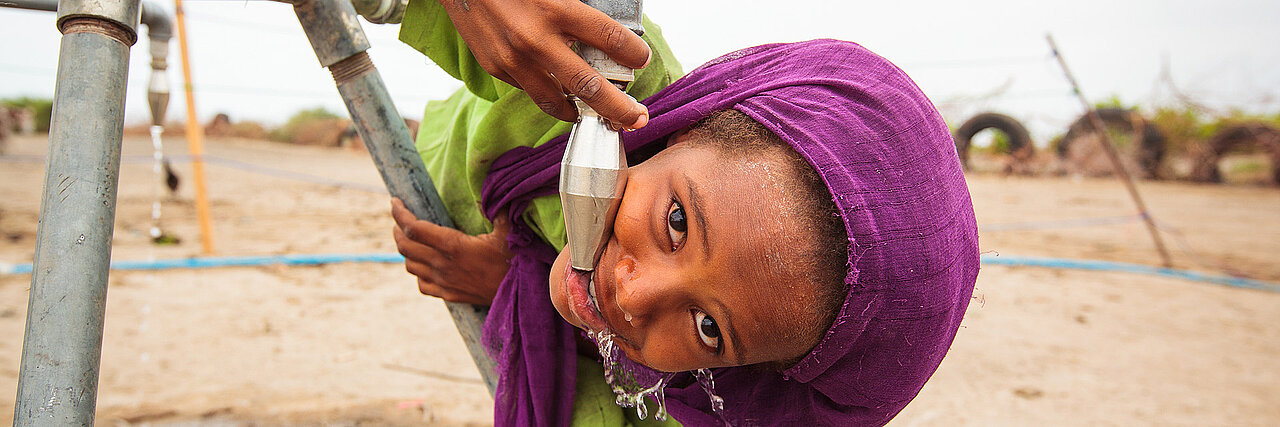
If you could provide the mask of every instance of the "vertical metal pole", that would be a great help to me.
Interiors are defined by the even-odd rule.
[[[406,205],[418,218],[449,227],[453,225],[414,145],[407,127],[395,107],[379,74],[365,51],[370,47],[350,0],[300,0],[293,3],[296,14],[322,66],[329,68],[347,108],[391,195],[402,199]],[[487,307],[445,302],[447,307],[470,353],[491,393],[496,389],[497,378],[493,360],[489,358],[481,342],[481,332],[487,312]]]
[[[1103,148],[1114,169],[1124,185],[1141,215],[1165,267],[1172,267],[1172,262],[1168,252],[1149,212],[1135,185],[1131,176],[1124,167],[1106,130],[1106,125],[1096,111],[1084,96],[1051,35],[1046,36],[1054,55],[1064,72],[1076,95],[1085,109],[1092,126],[1099,135],[1099,142]],[[1138,129],[1145,129],[1140,124]]]
[[[122,135],[125,90],[130,48],[135,41],[140,8],[138,0],[64,0],[59,3],[58,26],[62,35],[52,118],[49,151],[35,253],[14,420],[15,426],[92,426],[95,408]]]

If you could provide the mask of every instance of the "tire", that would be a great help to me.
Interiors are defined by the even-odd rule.
[[[1122,158],[1129,157],[1134,160],[1139,170],[1133,172],[1135,177],[1142,178],[1158,179],[1158,172],[1165,153],[1165,136],[1154,124],[1142,118],[1133,110],[1117,108],[1104,108],[1096,110],[1105,125],[1110,128],[1118,128],[1135,134],[1141,125],[1143,138],[1137,146],[1128,150],[1117,149]],[[1057,145],[1057,154],[1060,159],[1070,162],[1068,155],[1071,146],[1087,135],[1095,132],[1087,114],[1080,117],[1071,124],[1066,134]]]
[[[1243,146],[1251,146],[1257,151],[1270,153],[1272,160],[1272,176],[1274,183],[1280,184],[1280,129],[1261,123],[1252,123],[1229,126],[1224,128],[1215,133],[1208,143],[1208,149],[1202,158],[1197,159],[1190,178],[1195,181],[1219,183],[1223,181],[1221,173],[1218,167],[1218,163],[1222,156],[1232,149]]]
[[[1032,148],[1032,141],[1028,131],[1019,121],[1007,115],[990,112],[977,114],[968,120],[957,129],[954,136],[958,156],[965,170],[969,170],[968,160],[971,141],[976,134],[987,129],[995,129],[1004,133],[1009,139],[1009,151],[1005,154],[1012,154]]]

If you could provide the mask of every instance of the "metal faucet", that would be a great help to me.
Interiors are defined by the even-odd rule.
[[[575,97],[570,97],[579,110],[579,117],[573,125],[562,162],[559,187],[572,268],[592,272],[608,240],[627,180],[627,164],[624,149],[619,131],[588,105]],[[578,44],[574,47],[584,60],[619,89],[624,89],[628,83],[634,80],[634,71],[615,62],[602,51],[588,45]],[[641,0],[583,0],[586,4],[600,10],[638,34],[644,34],[641,22]]]
[[[620,134],[602,117],[583,102],[574,98],[579,111],[579,117],[572,128],[562,162],[559,187],[572,268],[585,271],[593,271],[610,233],[621,200],[627,177],[627,164]]]

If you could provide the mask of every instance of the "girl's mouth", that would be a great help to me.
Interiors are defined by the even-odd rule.
[[[565,286],[570,306],[570,310],[579,321],[580,325],[586,329],[593,331],[605,331],[609,329],[600,311],[596,296],[595,286],[591,272],[577,270],[566,264],[565,281]]]

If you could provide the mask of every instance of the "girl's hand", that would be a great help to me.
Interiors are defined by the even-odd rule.
[[[408,210],[400,199],[392,198],[392,213],[396,226],[393,230],[394,239],[398,250],[406,259],[405,263],[407,271],[417,277],[419,291],[423,294],[438,297],[447,301],[490,306],[498,288],[509,268],[512,255],[507,246],[506,238],[510,230],[510,225],[506,215],[501,213],[495,221],[493,233],[471,236],[457,230],[418,219]]]
[[[574,94],[607,119],[632,129],[643,127],[648,121],[647,109],[615,87],[570,49],[571,42],[579,41],[601,49],[621,65],[633,68],[642,68],[648,63],[650,51],[646,43],[633,32],[603,13],[577,0],[439,0],[445,8],[456,28],[481,66],[496,78],[526,91],[544,112],[561,120],[575,121],[578,109],[565,98],[565,92]]]

